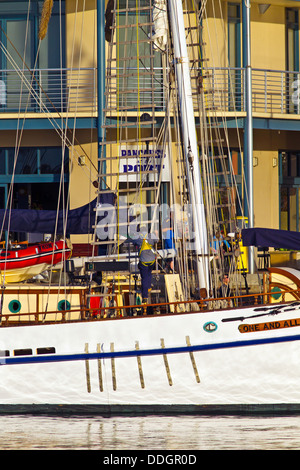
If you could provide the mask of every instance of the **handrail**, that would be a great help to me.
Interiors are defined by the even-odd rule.
[[[34,92],[45,104],[49,112],[76,112],[84,112],[93,113],[97,111],[97,99],[96,95],[97,69],[92,67],[83,68],[57,68],[47,69],[43,68],[24,72],[24,76],[32,85]],[[299,114],[299,105],[293,98],[298,96],[298,87],[297,82],[300,77],[300,71],[295,71],[272,69],[264,69],[253,67],[252,72],[252,84],[253,112],[262,113]],[[244,85],[245,68],[241,67],[205,67],[202,71],[204,75],[203,82],[208,108],[218,112],[245,112]],[[28,100],[29,91],[25,86],[21,87],[21,78],[14,69],[5,69],[0,71],[0,114],[19,112],[20,94],[22,88],[21,105],[20,111],[39,113],[43,112],[33,96]],[[125,84],[124,106],[128,106],[134,111],[136,100],[137,81],[140,80],[140,92],[144,105],[149,104],[152,99],[146,85],[151,78],[140,75],[135,75],[135,67],[131,68],[132,76]],[[153,91],[154,103],[158,111],[164,111],[164,88],[162,82],[163,71],[161,67],[154,67],[155,78]],[[192,90],[194,99],[197,100],[199,82],[192,81]],[[116,95],[112,94],[108,105],[113,109],[116,104]],[[196,79],[199,75],[197,70],[193,70]],[[31,73],[35,76],[35,81],[31,81]]]
[[[7,69],[0,70],[0,114],[5,113],[24,112],[42,113],[41,101],[49,112],[70,112],[74,110],[82,112],[95,112],[97,108],[96,91],[97,73],[95,68],[88,67],[84,68],[57,68],[45,69],[25,70],[21,77],[17,70]],[[24,86],[20,85],[24,79]],[[28,89],[31,85],[32,93]]]
[[[153,308],[153,315],[157,314],[166,314],[171,315],[195,313],[199,312],[208,313],[212,311],[209,306],[210,303],[214,304],[221,301],[222,306],[213,310],[220,311],[226,309],[234,310],[238,308],[245,308],[249,306],[249,300],[255,299],[251,304],[255,306],[262,305],[279,305],[287,303],[285,300],[286,295],[291,294],[300,299],[300,289],[296,290],[288,289],[281,292],[282,300],[277,302],[270,303],[270,298],[275,292],[265,292],[248,294],[236,296],[188,300],[169,302],[164,302],[142,305],[129,305],[109,306],[87,307],[85,305],[86,295],[83,300],[82,306],[74,309],[66,310],[54,310],[46,312],[32,312],[12,313],[8,312],[2,313],[1,320],[1,326],[16,326],[28,324],[32,325],[54,323],[73,323],[83,321],[93,321],[97,320],[101,321],[113,318],[108,314],[113,311],[115,319],[127,318],[131,318],[130,310],[136,309],[140,315],[146,315],[147,308]],[[178,307],[183,306],[190,307],[197,304],[198,310],[192,309],[183,310]],[[48,319],[52,315],[61,315],[61,319]],[[25,317],[33,317],[35,320],[26,320]],[[174,307],[174,312],[170,311],[170,307]],[[128,310],[129,314],[124,314],[124,310]],[[154,310],[160,308],[159,313]],[[68,319],[67,316],[72,317]]]
[[[296,71],[269,69],[252,68],[252,105],[254,113],[298,114],[300,112],[298,99],[300,87],[298,83],[300,76],[300,72]],[[245,104],[244,93],[245,95],[244,80],[245,69],[236,67],[210,67],[203,69],[208,73],[206,85],[208,90],[206,99],[215,111],[223,112],[234,111],[245,112],[244,102]]]

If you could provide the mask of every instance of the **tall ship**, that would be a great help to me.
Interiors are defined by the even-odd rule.
[[[66,201],[56,208],[14,208],[13,203],[15,176],[20,156],[18,141],[14,150],[14,162],[8,204],[0,211],[2,243],[0,258],[1,279],[0,306],[0,413],[96,413],[100,414],[211,413],[297,413],[300,409],[300,381],[297,364],[300,335],[300,271],[291,266],[269,267],[257,274],[255,250],[261,248],[263,261],[268,261],[267,248],[299,250],[300,237],[297,231],[255,227],[253,213],[253,152],[252,77],[250,46],[250,1],[242,4],[245,30],[244,73],[240,76],[233,68],[215,69],[207,66],[206,47],[208,38],[203,26],[211,0],[196,2],[185,0],[110,0],[97,3],[98,33],[98,64],[97,113],[97,165],[93,162],[88,150],[77,142],[76,118],[69,119],[68,111],[80,104],[81,80],[75,69],[65,74],[68,93],[77,97],[58,106],[50,96],[51,76],[44,85],[39,74],[26,66],[26,57],[11,62],[21,81],[20,96],[45,112],[66,149],[73,154],[79,170],[90,172],[93,191],[88,203],[69,209],[65,186],[65,160],[60,163],[61,192]],[[241,104],[245,110],[244,145],[246,191],[241,193],[241,179],[237,177],[238,157],[236,136],[232,149],[230,132],[221,111],[225,99],[233,120],[237,119]],[[40,2],[39,49],[54,21],[59,21],[60,11],[53,1]],[[42,242],[14,243],[10,235],[24,232],[49,235]],[[89,251],[78,255],[70,237],[83,234],[89,237]],[[73,35],[73,55],[85,53],[75,49],[83,38]],[[12,46],[8,36],[1,46],[8,55]],[[70,1],[67,6],[76,19],[76,9]],[[100,48],[100,33],[105,37],[105,47]]]

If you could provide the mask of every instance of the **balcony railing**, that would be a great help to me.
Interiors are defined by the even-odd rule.
[[[0,70],[0,112],[4,113],[27,112],[31,113],[52,112],[87,112],[91,113],[96,111],[97,96],[96,89],[96,69],[92,68],[83,68],[79,69],[40,69],[33,71],[26,70],[22,73],[14,70]]]
[[[295,72],[275,70],[259,69],[254,68],[252,71],[252,104],[253,112],[258,113],[287,114],[296,114],[300,113],[299,99],[300,95],[300,72]],[[245,111],[245,69],[241,68],[207,68],[205,70],[208,76],[205,82],[208,109],[212,108],[216,111],[220,112],[239,111]]]
[[[33,113],[56,112],[74,112],[93,113],[97,111],[97,68],[83,68],[79,69],[39,69],[32,72],[26,70],[21,74],[14,70],[0,70],[0,113],[11,113],[24,112]],[[299,98],[300,94],[300,72],[259,69],[254,68],[252,72],[252,104],[254,113],[289,114],[300,114]],[[165,90],[163,84],[163,72],[161,68],[154,68],[154,79],[147,76],[139,77],[141,82],[137,83],[138,78],[131,74],[121,82],[115,78],[115,87],[113,81],[108,96],[107,107],[112,110],[125,109],[136,111],[139,103],[140,111],[146,111],[154,105],[156,111],[165,111]],[[245,111],[245,68],[206,68],[203,84],[207,109],[222,113]],[[117,89],[117,84],[123,89]],[[136,98],[139,89],[139,99]],[[197,91],[196,87],[193,92]]]

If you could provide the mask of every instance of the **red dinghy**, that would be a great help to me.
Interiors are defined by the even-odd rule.
[[[41,273],[49,267],[69,258],[71,255],[71,250],[63,240],[53,243],[53,242],[31,245],[26,248],[6,251],[5,249],[0,251],[0,265],[2,281],[5,275],[5,283],[20,282],[29,279]]]

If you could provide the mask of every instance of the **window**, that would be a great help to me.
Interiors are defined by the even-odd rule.
[[[2,178],[13,174],[15,172],[15,181],[18,182],[18,178],[22,175],[29,175],[25,180],[30,182],[30,175],[40,175],[40,181],[43,179],[42,175],[45,175],[44,181],[46,182],[46,175],[49,175],[47,181],[54,180],[58,181],[61,173],[62,155],[62,147],[48,147],[42,148],[28,147],[21,147],[16,155],[14,148],[0,149],[0,183]],[[67,175],[69,171],[69,158],[68,149],[65,149],[64,160],[64,171]],[[55,179],[53,175],[58,175]],[[15,159],[17,155],[16,164]]]
[[[161,52],[154,49],[153,45],[149,40],[151,33],[150,26],[152,21],[150,17],[152,11],[147,0],[141,0],[139,3],[141,9],[137,11],[135,0],[129,3],[128,8],[133,8],[129,13],[121,10],[126,8],[126,0],[120,0],[119,8],[121,13],[117,14],[116,25],[117,23],[116,36],[117,47],[116,54],[117,86],[117,93],[119,93],[119,106],[135,109],[140,106],[143,112],[151,109],[154,102],[156,106],[162,106],[162,75]],[[139,23],[139,27],[135,26]],[[122,90],[126,90],[124,94]]]
[[[241,110],[241,98],[242,96],[241,89],[241,20],[240,5],[238,4],[228,3],[228,61],[230,69],[229,76],[229,110],[238,109],[236,110]]]
[[[54,3],[46,37],[42,41],[38,41],[38,29],[43,3],[42,1],[25,2],[13,0],[9,2],[0,2],[0,39],[1,43],[0,54],[0,108],[10,111],[18,111],[21,104],[21,110],[35,110],[37,106],[36,100],[30,95],[28,89],[31,85],[35,91],[41,92],[38,83],[48,95],[55,85],[56,89],[61,80],[60,73],[56,70],[64,67],[65,57],[64,6],[65,2],[61,0]],[[34,80],[28,69],[36,71]],[[28,83],[27,87],[22,78],[22,72]]]
[[[280,186],[279,190],[280,202],[280,228],[284,230],[300,231],[300,152],[280,152],[279,156]]]
[[[287,113],[298,113],[298,106],[292,100],[292,96],[294,91],[293,84],[295,80],[299,79],[298,74],[293,73],[291,72],[299,71],[299,16],[298,9],[287,8],[286,11],[286,70],[288,71],[286,75],[287,101],[286,101]]]
[[[231,148],[230,157],[228,159],[228,150],[223,148],[223,155],[219,155],[218,149],[214,149],[214,156],[208,159],[209,163],[209,171],[214,177],[215,198],[218,221],[222,222],[226,225],[237,216],[243,215],[243,207],[240,206],[243,204],[243,197],[242,159],[240,152]]]
[[[240,4],[235,4],[229,3],[228,6],[228,59],[230,67],[240,67],[241,63],[241,50],[240,43],[241,45],[240,28],[241,17],[240,12]]]

